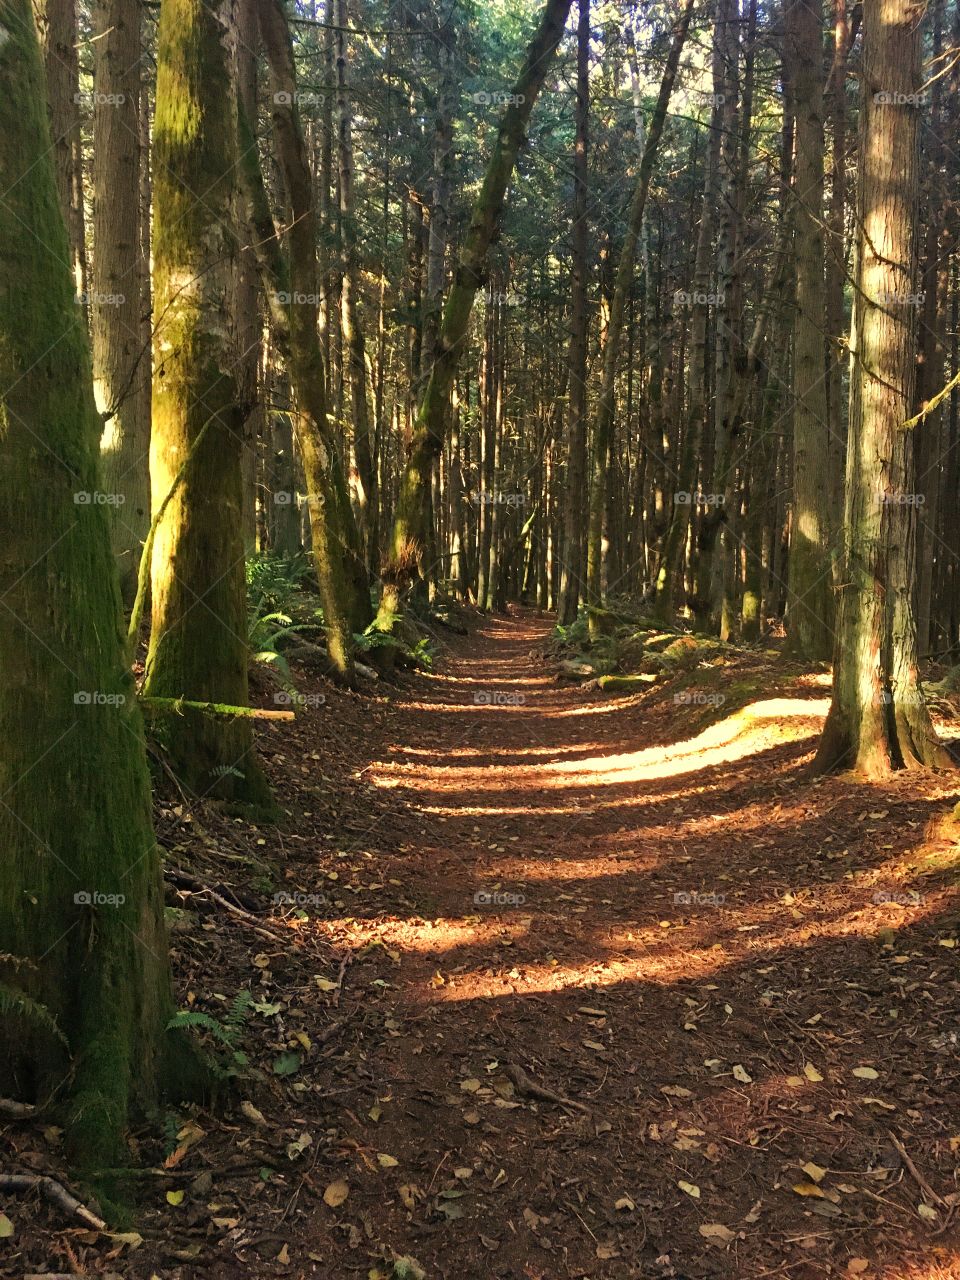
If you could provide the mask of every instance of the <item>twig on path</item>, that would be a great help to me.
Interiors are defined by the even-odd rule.
[[[165,868],[163,877],[175,886],[197,894],[208,896],[214,903],[248,923],[255,933],[272,941],[279,942],[284,941],[280,935],[264,927],[255,915],[234,903],[211,887],[204,884],[188,873],[176,868]]]
[[[45,1198],[71,1216],[79,1218],[94,1230],[106,1231],[106,1223],[85,1206],[54,1179],[46,1175],[0,1174],[0,1190],[14,1193],[38,1190]]]
[[[349,950],[344,953],[339,967],[333,1001],[334,1007],[339,1007],[346,970],[352,962],[353,958],[353,952]]]
[[[555,1092],[536,1082],[516,1063],[505,1063],[504,1072],[521,1093],[540,1100],[552,1102],[563,1107],[576,1109],[587,1115],[591,1114],[589,1107],[582,1103],[568,1098]]]
[[[935,1203],[947,1208],[946,1202],[929,1184],[920,1172],[906,1150],[903,1144],[891,1129],[886,1129],[889,1137],[903,1160],[905,1166],[917,1184],[927,1197]]]

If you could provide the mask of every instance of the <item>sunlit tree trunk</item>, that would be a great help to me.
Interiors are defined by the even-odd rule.
[[[236,160],[236,104],[230,74],[230,0],[217,10],[202,0],[163,0],[159,25],[154,188],[154,251],[155,325],[151,478],[154,508],[158,513],[187,458],[189,462],[158,525],[153,549],[151,637],[145,672],[145,692],[153,698],[176,698],[245,708],[248,700],[248,655],[242,508],[243,417],[239,403],[236,352],[228,321],[237,250],[232,217]],[[270,792],[254,754],[250,718],[215,716],[186,708],[163,716],[157,730],[179,776],[198,793],[268,805]]]
[[[354,161],[352,135],[352,112],[348,91],[346,28],[348,17],[346,0],[336,0],[335,10],[337,27],[335,34],[337,98],[337,147],[340,229],[342,261],[340,317],[344,359],[347,365],[352,407],[352,426],[351,441],[355,464],[354,486],[360,523],[371,563],[376,563],[379,534],[375,519],[378,501],[376,490],[371,419],[369,406],[365,333],[361,313],[359,294],[360,276],[353,191],[354,183]]]
[[[247,120],[241,134],[245,160],[241,168],[257,253],[269,302],[274,339],[287,361],[294,401],[296,432],[306,480],[313,555],[323,601],[325,630],[332,663],[346,681],[353,679],[353,635],[363,631],[373,617],[360,533],[352,509],[337,441],[328,421],[327,387],[318,332],[319,313],[316,205],[296,100],[297,90],[289,25],[280,3],[270,0],[260,6],[260,29],[271,72],[273,128],[290,205],[291,221],[287,237],[288,258],[282,254]]]
[[[915,8],[908,0],[877,0],[864,8],[858,184],[856,291],[851,339],[853,355],[840,606],[832,704],[813,766],[818,772],[847,767],[879,779],[897,767],[948,764],[948,755],[938,742],[919,686],[912,594],[915,580],[916,506],[913,429],[906,426],[913,406],[916,323],[918,148],[921,36]]]

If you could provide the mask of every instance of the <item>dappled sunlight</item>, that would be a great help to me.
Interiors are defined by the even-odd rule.
[[[550,772],[561,774],[575,772],[587,782],[607,783],[625,778],[632,780],[665,778],[718,764],[731,763],[775,745],[808,737],[817,730],[829,707],[829,701],[777,698],[754,703],[704,730],[694,738],[671,745],[646,748],[633,752],[579,761],[575,764],[563,761],[550,766]]]

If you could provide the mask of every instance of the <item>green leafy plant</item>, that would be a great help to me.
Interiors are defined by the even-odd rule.
[[[44,1031],[64,1045],[68,1045],[65,1036],[47,1006],[33,999],[25,993],[0,982],[0,1018],[18,1018]]]
[[[217,1075],[222,1078],[244,1074],[249,1062],[248,1056],[241,1048],[245,1027],[253,1007],[253,995],[245,988],[236,996],[223,1020],[199,1010],[178,1010],[167,1023],[167,1030],[189,1030],[205,1033],[225,1049],[225,1054],[213,1055],[212,1066]]]

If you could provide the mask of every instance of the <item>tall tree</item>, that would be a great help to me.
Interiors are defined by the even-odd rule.
[[[834,607],[832,557],[837,522],[830,502],[834,489],[831,468],[825,464],[832,451],[828,415],[825,331],[826,323],[823,222],[824,163],[823,74],[823,28],[821,0],[787,0],[785,7],[785,63],[795,115],[795,154],[792,216],[795,236],[796,304],[793,336],[793,466],[794,476],[793,519],[789,561],[788,634],[791,648],[798,654],[811,659],[829,659],[833,645]]]
[[[149,697],[244,708],[249,700],[242,478],[243,419],[238,388],[238,354],[228,321],[238,243],[234,230],[232,188],[237,160],[235,95],[230,69],[231,15],[229,0],[217,8],[204,0],[163,0],[160,13],[155,127],[154,240],[155,325],[151,475],[154,508],[159,518],[152,559],[152,622],[144,690]],[[269,806],[271,793],[254,754],[250,717],[178,707],[163,717],[162,740],[179,775],[190,788],[226,799]]]
[[[857,213],[856,288],[851,338],[852,364],[841,591],[832,703],[814,763],[816,772],[848,767],[876,779],[899,767],[948,764],[948,756],[937,740],[918,681],[916,633],[912,599],[915,578],[916,506],[912,408],[914,395],[917,271],[918,125],[922,35],[912,0],[877,0],[864,8]]]
[[[84,323],[75,301],[67,238],[56,187],[39,49],[29,0],[0,0],[0,166],[8,186],[0,207],[0,516],[6,536],[0,579],[0,660],[4,673],[0,696],[3,875],[0,891],[0,945],[5,1016],[0,1023],[0,1088],[5,1095],[49,1103],[64,1114],[71,1157],[92,1171],[121,1163],[127,1120],[136,1108],[152,1108],[185,1064],[165,1028],[172,1012],[159,855],[151,825],[149,783],[141,722],[125,651],[119,590],[97,465],[99,430]]]
[[[569,366],[569,388],[566,423],[567,465],[563,502],[563,549],[558,606],[558,623],[568,625],[576,618],[584,577],[584,559],[587,483],[587,395],[589,319],[587,289],[588,257],[588,185],[590,26],[590,0],[579,0],[577,42],[576,131],[574,150],[574,193],[571,235],[572,246]]]
[[[46,92],[51,126],[57,188],[68,232],[69,256],[76,292],[85,304],[88,287],[84,207],[84,183],[79,81],[78,32],[76,0],[44,0],[38,5],[37,17],[44,55]]]
[[[693,10],[693,0],[686,0],[676,24],[658,95],[645,141],[618,266],[602,348],[602,382],[594,418],[592,478],[590,498],[587,562],[587,588],[591,600],[599,602],[602,586],[602,531],[607,498],[611,443],[616,404],[616,381],[627,302],[634,269],[637,248],[653,169],[681,56]]]
[[[93,10],[94,99],[94,139],[92,173],[94,251],[91,278],[91,335],[95,396],[105,424],[101,443],[104,486],[118,498],[110,509],[112,542],[118,563],[125,602],[131,605],[136,591],[140,552],[150,523],[149,462],[150,420],[144,409],[143,382],[150,380],[150,352],[143,349],[140,323],[142,314],[140,243],[140,6],[137,0],[96,0]]]

